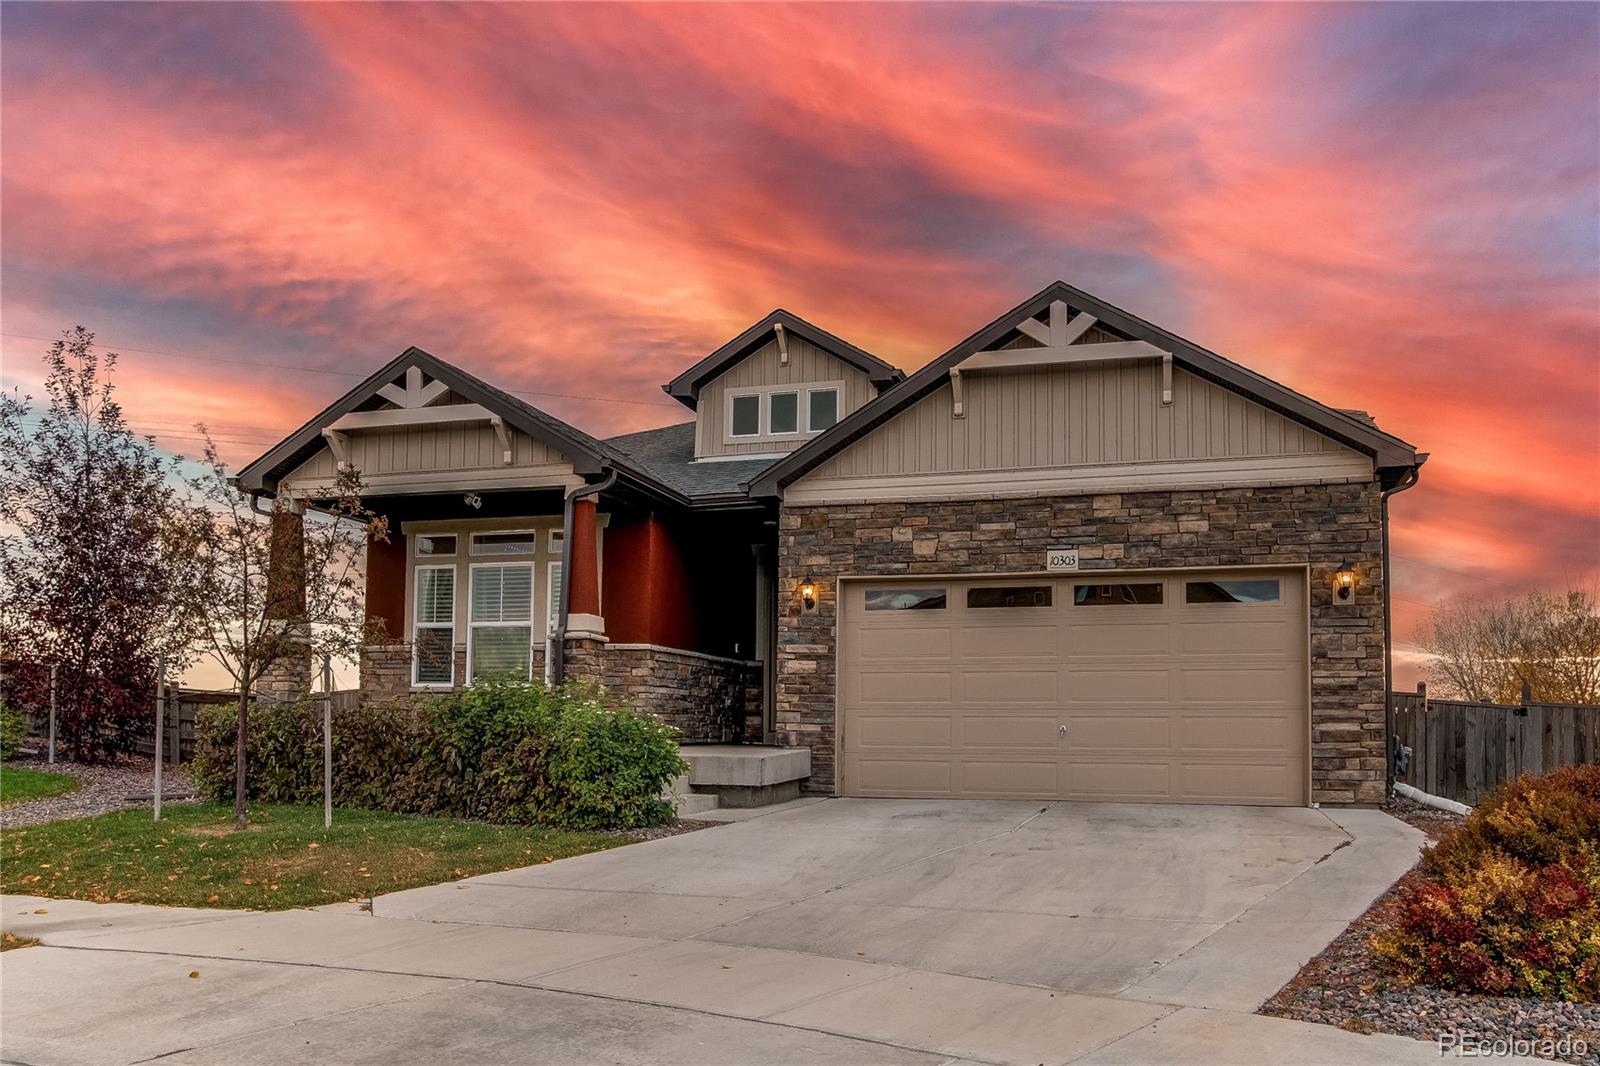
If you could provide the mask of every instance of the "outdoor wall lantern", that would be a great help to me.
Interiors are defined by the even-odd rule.
[[[799,595],[804,609],[809,611],[816,607],[816,584],[809,576],[802,580],[799,586]]]
[[[1339,565],[1332,578],[1332,586],[1336,601],[1343,603],[1351,601],[1357,581],[1357,574],[1352,564],[1347,561],[1343,561]]]

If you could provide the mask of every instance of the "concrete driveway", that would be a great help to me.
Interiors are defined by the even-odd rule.
[[[5,927],[43,937],[46,946],[3,956],[4,1058],[30,1063],[129,1062],[164,1054],[174,1062],[404,1062],[470,1058],[478,1062],[778,1063],[1367,1062],[1435,1061],[1432,1044],[1265,1018],[1250,1013],[1415,861],[1421,834],[1379,812],[995,802],[804,800],[777,811],[723,812],[726,826],[606,852],[377,898],[370,915],[346,907],[255,915],[46,902],[42,917],[18,896],[4,900]]]

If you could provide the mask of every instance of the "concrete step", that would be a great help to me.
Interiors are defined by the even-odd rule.
[[[715,810],[720,807],[720,800],[716,795],[695,793],[673,795],[671,798],[679,818],[689,818],[695,815]]]
[[[680,754],[690,767],[687,778],[694,791],[719,796],[722,808],[749,808],[791,801],[799,797],[803,780],[810,776],[810,748],[749,745],[680,745]]]

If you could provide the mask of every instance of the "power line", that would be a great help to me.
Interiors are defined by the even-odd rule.
[[[547,390],[513,390],[506,390],[517,395],[551,397],[584,401],[618,403],[639,406],[652,406],[676,408],[677,404],[664,401],[648,401],[616,397],[561,393]],[[361,378],[367,376],[356,372],[241,359],[228,359],[227,363],[234,365],[354,378]],[[217,357],[120,345],[97,339],[96,344],[118,353],[129,352],[212,362],[217,362]],[[0,332],[0,336],[46,342],[52,342],[57,339],[10,332]]]

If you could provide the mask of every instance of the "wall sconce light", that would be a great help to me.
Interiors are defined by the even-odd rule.
[[[1342,603],[1351,601],[1357,582],[1357,574],[1352,564],[1347,561],[1342,561],[1332,576],[1332,584],[1335,600]]]
[[[799,595],[804,609],[809,611],[816,607],[816,584],[809,576],[802,580],[799,586]]]

